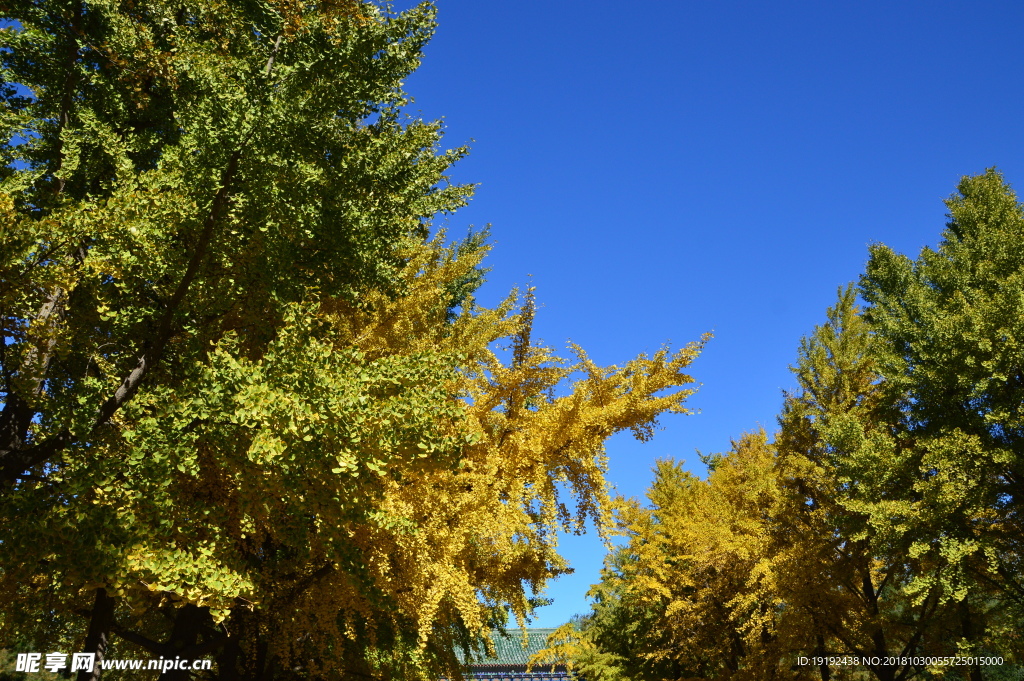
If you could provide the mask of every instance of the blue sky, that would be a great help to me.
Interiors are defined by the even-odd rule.
[[[406,83],[423,118],[445,117],[450,146],[472,141],[472,154],[455,169],[453,180],[481,183],[472,205],[448,221],[453,234],[491,222],[495,244],[481,301],[490,304],[532,275],[540,304],[536,334],[555,347],[577,341],[600,363],[620,363],[669,342],[682,345],[711,330],[716,335],[691,371],[703,387],[689,402],[701,414],[667,418],[654,441],[641,445],[622,434],[609,441],[610,477],[622,494],[642,496],[655,458],[673,456],[702,474],[695,451],[720,452],[745,430],[773,426],[799,340],[820,322],[838,287],[858,277],[871,242],[883,242],[910,255],[937,241],[946,219],[942,199],[952,194],[959,178],[997,165],[1011,182],[1024,189],[1024,52],[1021,48],[1024,4],[1012,2],[690,2],[628,3],[605,0],[513,3],[437,0],[440,25],[422,66]],[[550,585],[555,604],[541,609],[534,626],[555,626],[587,608],[583,593],[597,579],[604,549],[590,534],[562,544],[577,573]]]

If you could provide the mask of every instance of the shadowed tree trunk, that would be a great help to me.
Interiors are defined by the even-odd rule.
[[[101,663],[105,658],[108,647],[115,603],[115,599],[107,594],[104,588],[97,589],[85,645],[84,652],[96,654],[92,671],[79,670],[76,681],[98,681],[101,676]]]
[[[177,614],[167,646],[166,658],[186,659],[190,661],[196,650],[199,636],[202,626],[209,615],[208,609],[198,607],[190,603],[181,608]],[[158,681],[190,681],[190,673],[188,669],[169,669],[161,673]]]

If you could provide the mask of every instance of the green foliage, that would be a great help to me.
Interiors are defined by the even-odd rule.
[[[900,426],[902,415],[885,397],[886,384],[878,371],[879,340],[857,307],[853,288],[848,286],[828,312],[828,321],[801,343],[799,361],[793,369],[801,389],[795,394],[786,396],[778,434],[779,470],[790,493],[788,513],[778,518],[781,541],[776,556],[778,593],[792,610],[784,623],[793,642],[809,656],[825,649],[835,655],[883,658],[892,651],[899,651],[898,657],[949,654],[932,648],[948,614],[935,587],[919,589],[914,586],[942,574],[941,566],[909,552],[912,506],[900,497],[914,480],[905,463],[912,457]],[[877,678],[904,678],[915,673],[912,665],[866,665]]]
[[[232,334],[248,356],[262,356],[291,307],[316,294],[356,302],[370,288],[397,291],[404,262],[397,249],[424,238],[430,217],[465,204],[470,188],[446,185],[445,171],[465,150],[439,152],[440,124],[402,120],[400,81],[418,65],[419,51],[433,27],[433,10],[425,5],[394,18],[367,4],[339,3],[307,8],[234,2],[98,4],[11,3],[7,15],[22,27],[3,30],[3,80],[27,87],[35,96],[27,99],[8,86],[3,138],[25,140],[6,147],[11,163],[0,191],[0,269],[5,285],[0,296],[5,339],[3,364],[11,385],[0,459],[7,484],[70,444],[85,446],[100,437],[103,426],[144,385],[174,386],[211,348]]]
[[[1024,210],[996,170],[982,175],[963,179],[958,194],[947,201],[951,216],[938,251],[925,248],[914,262],[881,246],[874,248],[862,286],[871,305],[868,316],[886,348],[879,358],[893,399],[897,399],[905,416],[908,435],[914,439],[914,456],[907,464],[914,475],[914,509],[928,533],[916,541],[913,552],[939,554],[950,564],[942,583],[945,594],[958,599],[978,582],[994,580],[1013,593],[1020,594],[1020,530],[1018,520],[1024,427],[1021,394],[1024,380],[1021,344],[1024,340]]]
[[[957,617],[947,636],[962,650],[997,650],[1008,656],[1020,656],[1021,586],[1020,476],[1022,447],[1020,346],[1024,333],[1020,320],[1024,307],[1024,209],[999,173],[992,169],[981,175],[963,178],[956,194],[946,202],[951,217],[938,250],[926,248],[915,262],[882,246],[874,247],[861,286],[869,307],[865,314],[882,343],[878,357],[888,399],[900,408],[907,453],[896,467],[910,482],[891,496],[906,509],[905,532],[909,555],[937,566],[933,574],[915,572],[908,589],[918,594],[934,588],[943,602],[957,603]]]

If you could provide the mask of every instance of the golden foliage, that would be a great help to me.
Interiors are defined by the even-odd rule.
[[[131,614],[123,623],[161,637],[151,613],[205,607],[250,657],[262,641],[271,659],[328,678],[339,669],[427,678],[439,672],[457,675],[456,643],[482,639],[506,611],[521,624],[531,611],[531,598],[568,567],[556,551],[559,529],[580,530],[589,518],[601,529],[610,521],[604,440],[626,428],[645,438],[662,412],[686,413],[684,401],[693,391],[687,369],[701,344],[639,357],[620,367],[599,367],[574,345],[572,364],[530,341],[532,290],[518,310],[514,295],[491,311],[464,299],[459,315],[451,314],[452,290],[477,270],[486,248],[444,247],[442,234],[431,242],[407,247],[402,296],[369,291],[357,304],[314,296],[288,309],[274,340],[260,357],[247,357],[232,334],[211,347],[206,363],[191,369],[175,390],[142,394],[117,419],[119,434],[105,444],[125,462],[113,476],[91,457],[69,458],[62,474],[85,483],[75,504],[45,510],[53,533],[73,522],[108,532],[106,546],[55,545],[46,559],[59,566],[65,589],[87,591],[103,585]],[[0,589],[9,596],[21,588],[17,569],[0,574]]]

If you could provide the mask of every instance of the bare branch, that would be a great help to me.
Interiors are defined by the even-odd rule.
[[[276,39],[271,55],[268,60],[265,71],[265,77],[269,77],[271,74],[274,62],[282,41],[283,36],[279,35]]]

